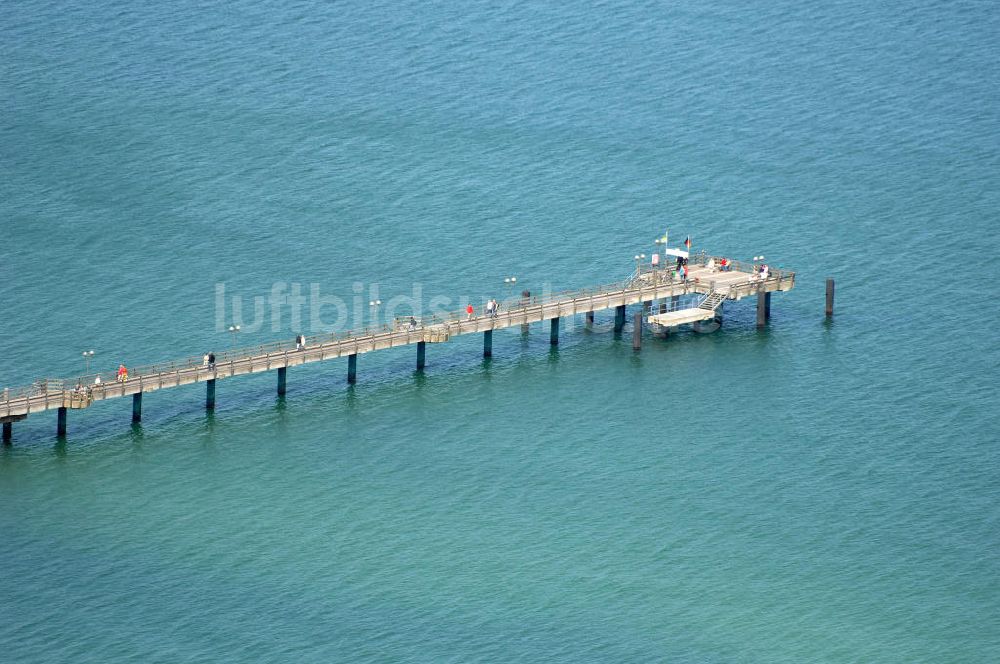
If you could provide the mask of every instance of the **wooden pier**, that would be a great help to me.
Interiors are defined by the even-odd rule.
[[[718,270],[719,258],[703,253],[690,256],[688,279],[677,279],[672,266],[641,266],[623,282],[540,297],[525,296],[504,302],[496,315],[476,315],[470,318],[464,312],[410,320],[405,318],[379,328],[306,337],[303,349],[292,340],[217,353],[214,365],[207,365],[202,356],[130,369],[127,380],[119,383],[113,373],[94,374],[72,379],[42,379],[25,388],[7,389],[0,393],[0,421],[3,425],[3,442],[10,442],[14,422],[41,411],[57,409],[57,435],[65,436],[68,410],[83,409],[103,400],[133,396],[132,422],[141,421],[142,394],[199,382],[206,384],[206,408],[215,408],[216,381],[246,374],[277,371],[277,394],[285,394],[288,367],[346,357],[348,361],[347,382],[357,381],[357,355],[412,344],[417,345],[417,370],[425,366],[427,344],[440,344],[462,334],[483,334],[483,356],[492,356],[492,331],[549,320],[551,344],[558,344],[560,318],[585,314],[590,325],[595,311],[615,309],[615,332],[621,332],[626,320],[626,306],[642,303],[647,323],[665,328],[717,318],[723,302],[757,296],[757,325],[763,326],[770,314],[770,293],[794,288],[795,272],[774,269],[762,280],[752,265],[731,260],[729,271]],[[695,304],[680,305],[684,296],[699,296]],[[642,327],[636,329],[633,345],[638,350]]]

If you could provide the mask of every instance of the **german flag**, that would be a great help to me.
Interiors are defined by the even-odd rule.
[[[688,236],[684,242],[684,244],[689,251],[690,249],[692,244],[690,236]]]

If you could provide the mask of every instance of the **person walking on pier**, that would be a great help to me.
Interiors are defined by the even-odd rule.
[[[126,382],[127,378],[128,371],[124,364],[120,364],[120,365],[117,371],[116,378],[117,382]]]
[[[467,320],[471,320],[473,317],[474,312],[474,308],[471,303],[466,306],[466,308]]]
[[[216,360],[214,352],[209,352],[207,356],[208,360],[208,367],[211,371],[215,369],[215,362]]]

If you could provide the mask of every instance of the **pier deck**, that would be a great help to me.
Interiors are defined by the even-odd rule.
[[[100,373],[101,383],[95,384],[97,374],[71,379],[44,379],[24,388],[4,390],[0,395],[0,420],[4,425],[4,436],[9,439],[10,423],[40,411],[60,408],[60,433],[65,431],[65,410],[86,408],[97,402],[200,382],[209,382],[209,407],[214,407],[214,381],[246,374],[285,369],[294,366],[346,357],[351,359],[351,373],[357,355],[400,346],[418,344],[418,368],[423,367],[424,344],[448,342],[452,337],[473,333],[484,333],[491,344],[491,331],[553,319],[553,344],[558,336],[558,318],[611,309],[619,309],[617,328],[621,330],[626,306],[690,294],[713,296],[717,302],[793,289],[795,272],[773,269],[766,280],[755,279],[751,266],[734,262],[731,271],[722,272],[706,267],[711,257],[701,254],[690,259],[688,280],[682,281],[674,278],[672,269],[643,266],[623,282],[593,288],[505,301],[496,316],[478,315],[468,319],[464,312],[420,319],[413,330],[402,320],[393,325],[351,332],[307,337],[304,349],[298,350],[292,341],[278,342],[216,354],[215,367],[204,366],[202,356],[131,369],[127,382],[116,382],[112,373]],[[671,325],[679,325],[695,314],[689,309],[659,315],[678,318]],[[279,371],[279,391],[284,392],[284,371]],[[695,320],[711,317],[710,311],[705,314]]]
[[[713,318],[716,314],[714,309],[703,309],[695,307],[693,308],[682,309],[649,316],[649,321],[664,327],[674,327]]]

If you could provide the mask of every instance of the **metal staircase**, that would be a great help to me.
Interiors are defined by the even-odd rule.
[[[726,294],[713,290],[706,295],[706,297],[698,304],[697,308],[709,311],[715,311],[722,303],[726,298]]]

